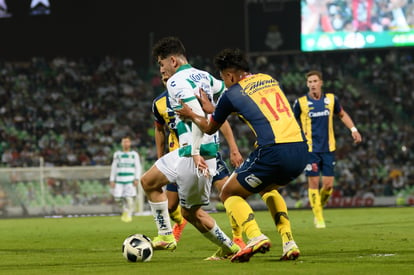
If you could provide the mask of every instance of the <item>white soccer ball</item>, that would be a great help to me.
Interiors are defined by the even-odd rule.
[[[151,239],[146,236],[142,234],[135,234],[126,238],[123,243],[122,248],[122,254],[128,261],[133,262],[146,262],[151,260],[153,254],[153,250],[151,242]]]

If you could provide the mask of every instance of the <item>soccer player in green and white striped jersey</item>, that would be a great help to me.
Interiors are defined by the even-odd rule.
[[[113,156],[110,178],[110,185],[112,189],[112,195],[114,196],[115,200],[120,206],[123,212],[122,215],[121,220],[125,222],[131,222],[134,209],[134,199],[137,195],[137,191],[136,187],[138,186],[141,175],[142,168],[141,167],[140,157],[138,153],[131,149],[131,142],[130,137],[125,136],[121,141],[122,151],[116,151]]]

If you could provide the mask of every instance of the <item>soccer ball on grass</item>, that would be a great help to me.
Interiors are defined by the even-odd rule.
[[[128,261],[133,262],[147,262],[151,260],[153,254],[153,250],[150,238],[142,234],[135,234],[126,238],[123,243],[122,248],[122,254]]]

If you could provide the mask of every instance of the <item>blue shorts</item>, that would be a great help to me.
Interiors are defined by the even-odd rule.
[[[223,160],[221,154],[218,152],[217,151],[216,160],[217,165],[216,172],[217,172],[215,176],[213,178],[213,183],[218,180],[220,180],[230,175],[229,169],[228,168],[226,164]]]
[[[168,183],[166,186],[166,190],[169,191],[174,192],[178,192],[178,187],[176,183]]]
[[[220,180],[230,175],[229,169],[228,168],[226,164],[223,160],[221,155],[218,151],[216,157],[217,168],[216,171],[218,172],[217,173],[213,178],[213,183],[218,180]],[[177,184],[173,183],[168,183],[166,186],[166,190],[173,192],[178,192],[178,188]]]
[[[293,180],[303,172],[305,167],[308,162],[308,148],[306,142],[299,142],[295,143],[291,143],[277,144],[259,147],[252,152],[240,167],[235,170],[237,174],[237,179],[244,188],[253,193],[258,193],[271,184],[276,184],[282,186],[287,184]]]
[[[309,155],[309,160],[307,165],[305,171],[306,176],[318,176],[322,173],[323,176],[334,176],[334,167],[336,163],[335,160],[335,156],[334,152],[326,152],[320,153],[310,152]]]

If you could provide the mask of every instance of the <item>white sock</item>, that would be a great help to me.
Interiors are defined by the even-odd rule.
[[[214,227],[209,231],[203,234],[205,237],[215,244],[221,247],[224,247],[222,246],[229,248],[233,245],[233,241],[221,230],[219,226],[215,223]]]
[[[123,201],[124,201],[122,197],[115,197],[114,199],[118,206],[121,211],[124,211],[124,205]]]
[[[168,210],[168,201],[158,202],[154,202],[148,201],[151,208],[151,211],[157,226],[159,235],[168,235],[172,234],[172,229],[169,215]]]
[[[126,197],[126,211],[131,218],[132,216],[132,215],[134,211],[134,198],[132,197]]]

